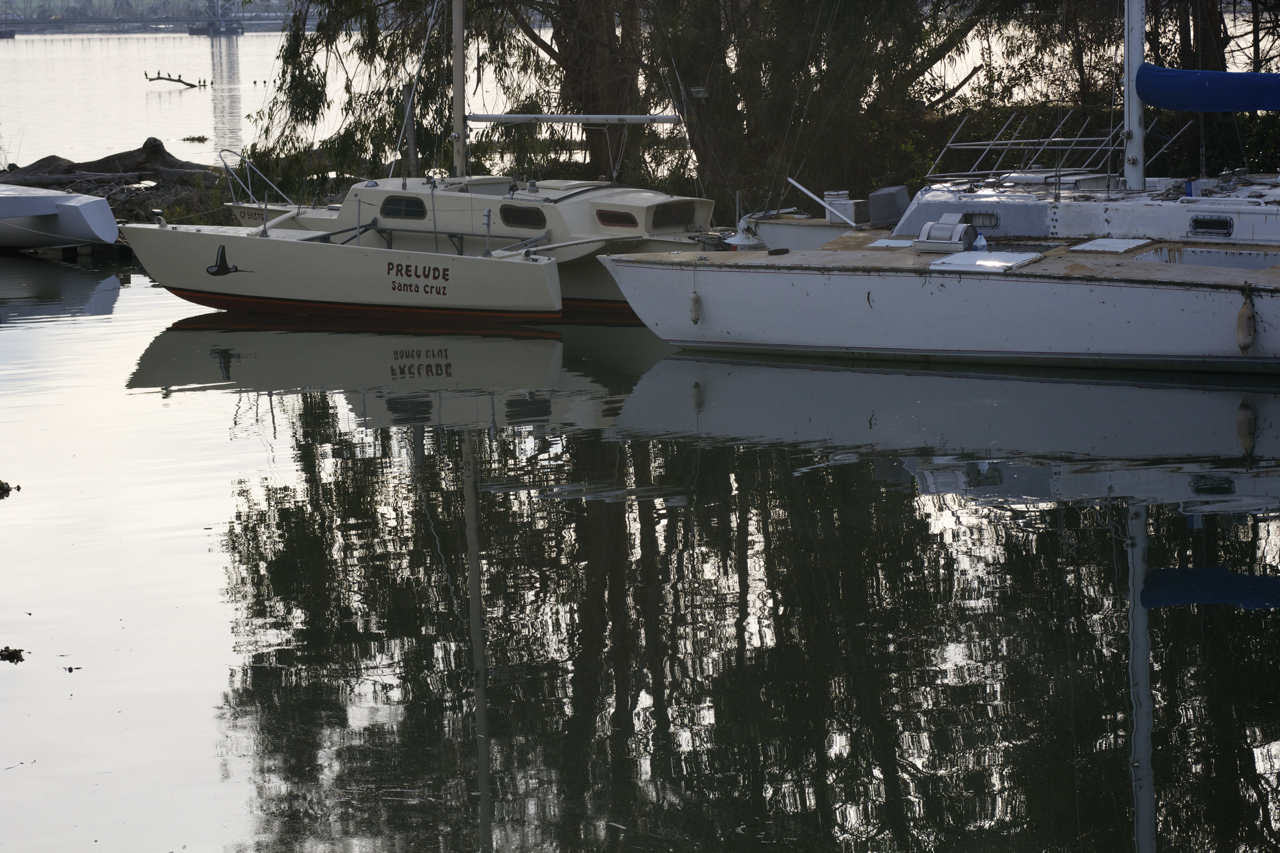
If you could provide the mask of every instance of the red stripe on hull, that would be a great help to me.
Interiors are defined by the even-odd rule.
[[[453,309],[419,308],[285,300],[211,293],[167,287],[169,291],[184,300],[208,307],[231,311],[350,318],[385,319],[404,321],[414,318],[426,320],[455,322],[460,321],[486,324],[509,323],[543,323],[560,321],[562,314],[558,312],[489,311],[476,309]]]
[[[552,330],[506,323],[475,323],[434,318],[391,319],[338,317],[219,311],[186,318],[172,324],[170,328],[178,330],[255,331],[302,331],[348,333],[384,333],[492,336],[510,338],[559,340],[563,335]]]
[[[574,323],[631,326],[639,326],[644,324],[626,301],[601,300],[564,299],[561,323]]]

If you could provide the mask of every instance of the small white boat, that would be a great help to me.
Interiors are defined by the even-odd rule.
[[[49,248],[97,243],[114,243],[118,236],[117,223],[108,202],[103,198],[54,190],[13,185],[0,183],[0,247],[16,249]]]
[[[1039,251],[957,253],[941,257],[871,234],[854,237],[842,251],[820,250],[773,256],[764,253],[613,256],[602,258],[640,318],[663,339],[682,348],[762,351],[781,354],[816,353],[877,358],[1199,370],[1280,370],[1280,338],[1272,325],[1280,321],[1280,270],[1195,266],[1196,259],[1280,264],[1280,252],[1163,241],[1140,241],[1126,250],[1107,241],[1047,244]]]
[[[1131,0],[1126,19],[1126,129],[1099,144],[1109,148],[1116,137],[1126,146],[1123,188],[1108,175],[998,174],[985,181],[965,179],[922,189],[892,232],[859,231],[815,251],[713,255],[696,253],[601,258],[640,318],[663,339],[683,348],[815,353],[882,358],[1199,370],[1280,371],[1280,180],[1229,176],[1204,194],[1182,197],[1182,181],[1144,178],[1140,90],[1164,108],[1190,110],[1249,108],[1226,94],[1193,104],[1166,98],[1160,87],[1171,72],[1142,65],[1142,5]],[[1221,75],[1220,92],[1280,91],[1280,75]],[[1280,99],[1269,95],[1252,108],[1280,109]],[[1206,90],[1198,76],[1185,85],[1192,94]],[[1044,141],[1067,149],[1070,139]]]
[[[398,249],[456,256],[480,256],[527,249],[557,262],[565,316],[575,319],[635,319],[619,288],[594,259],[601,251],[659,252],[697,248],[709,232],[713,201],[616,186],[604,181],[525,181],[502,176],[468,176],[459,178],[389,178],[360,184],[348,193],[359,200],[359,209],[350,204],[313,207],[256,204],[246,199],[229,206],[242,226],[260,228],[264,222],[274,221],[273,231],[351,232],[361,223],[377,222],[366,242],[379,239]]]
[[[687,248],[709,229],[713,202],[615,186],[607,182],[517,181],[509,177],[466,176],[466,121],[578,121],[613,123],[655,123],[673,120],[663,116],[466,116],[464,96],[462,26],[454,29],[454,178],[405,176],[366,181],[351,188],[340,205],[313,207],[261,204],[229,166],[227,170],[233,194],[238,184],[248,196],[230,206],[243,227],[125,226],[126,235],[146,270],[172,293],[200,305],[234,310],[353,317],[405,318],[415,316],[487,323],[526,323],[558,320],[635,323],[636,318],[613,280],[593,258],[607,246],[646,252]],[[244,161],[248,169],[284,197],[260,172]]]

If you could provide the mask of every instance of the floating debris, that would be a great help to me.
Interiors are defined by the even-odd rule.
[[[0,661],[16,664],[24,661],[23,649],[14,649],[7,646],[0,650]]]
[[[12,486],[7,482],[0,480],[0,499],[8,498],[13,491],[21,491],[20,485],[14,485]]]
[[[208,142],[208,137],[203,135],[194,135],[181,138],[183,142],[204,143]]]

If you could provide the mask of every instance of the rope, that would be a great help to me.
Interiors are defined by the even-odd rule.
[[[408,124],[412,117],[409,106],[415,104],[417,90],[431,35],[434,31],[440,3],[436,2],[432,8],[432,13],[428,23],[427,34],[423,41],[423,46],[417,70],[414,76],[399,135],[393,153],[399,155],[401,145],[406,134]],[[388,173],[388,179],[394,176],[396,162],[394,157]]]
[[[177,217],[172,219],[165,217],[166,221],[178,222],[217,212],[223,209],[221,206],[215,208],[181,217]]]
[[[792,149],[784,170],[786,174],[781,176],[777,170],[770,182],[770,188],[765,200],[765,209],[767,212],[773,193],[773,185],[775,181],[784,183],[779,192],[778,208],[782,207],[782,200],[788,190],[783,179],[790,175],[796,157],[799,152],[799,142],[803,138],[802,133],[807,117],[808,110],[812,102],[815,87],[811,87],[805,99],[798,126],[792,121],[797,104],[793,104],[782,142],[782,150],[787,150],[790,127],[795,126],[796,145]],[[820,16],[813,28],[804,67],[809,67],[814,54],[821,24]],[[831,7],[831,11],[827,18],[827,28],[828,34],[834,25],[836,14],[839,8],[840,0],[835,0]],[[801,159],[801,165],[807,160],[808,152]],[[825,41],[821,52],[825,54]],[[812,151],[812,144],[808,150]]]
[[[660,13],[655,16],[667,50],[670,64],[682,97],[678,103],[672,96],[668,84],[664,81],[668,89],[668,97],[672,99],[673,104],[680,103],[684,104],[687,112],[692,113],[691,105],[684,100],[683,95],[685,91],[675,60],[674,52],[671,47],[667,29]],[[724,185],[728,186],[728,175],[718,157],[714,146],[709,146],[708,150],[711,155],[714,167],[719,174]],[[691,123],[686,115],[685,126],[685,134],[690,148],[692,148],[691,136],[689,128]]]

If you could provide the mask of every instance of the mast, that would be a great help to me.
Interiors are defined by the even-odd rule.
[[[1144,134],[1142,111],[1142,103],[1137,94],[1136,87],[1137,72],[1143,61],[1145,33],[1145,0],[1126,0],[1125,7],[1124,51],[1124,97],[1125,157],[1124,174],[1126,186],[1129,190],[1143,191],[1145,187]]]
[[[453,0],[452,7],[453,29],[453,176],[458,177],[464,176],[466,161],[465,68],[465,0]]]

